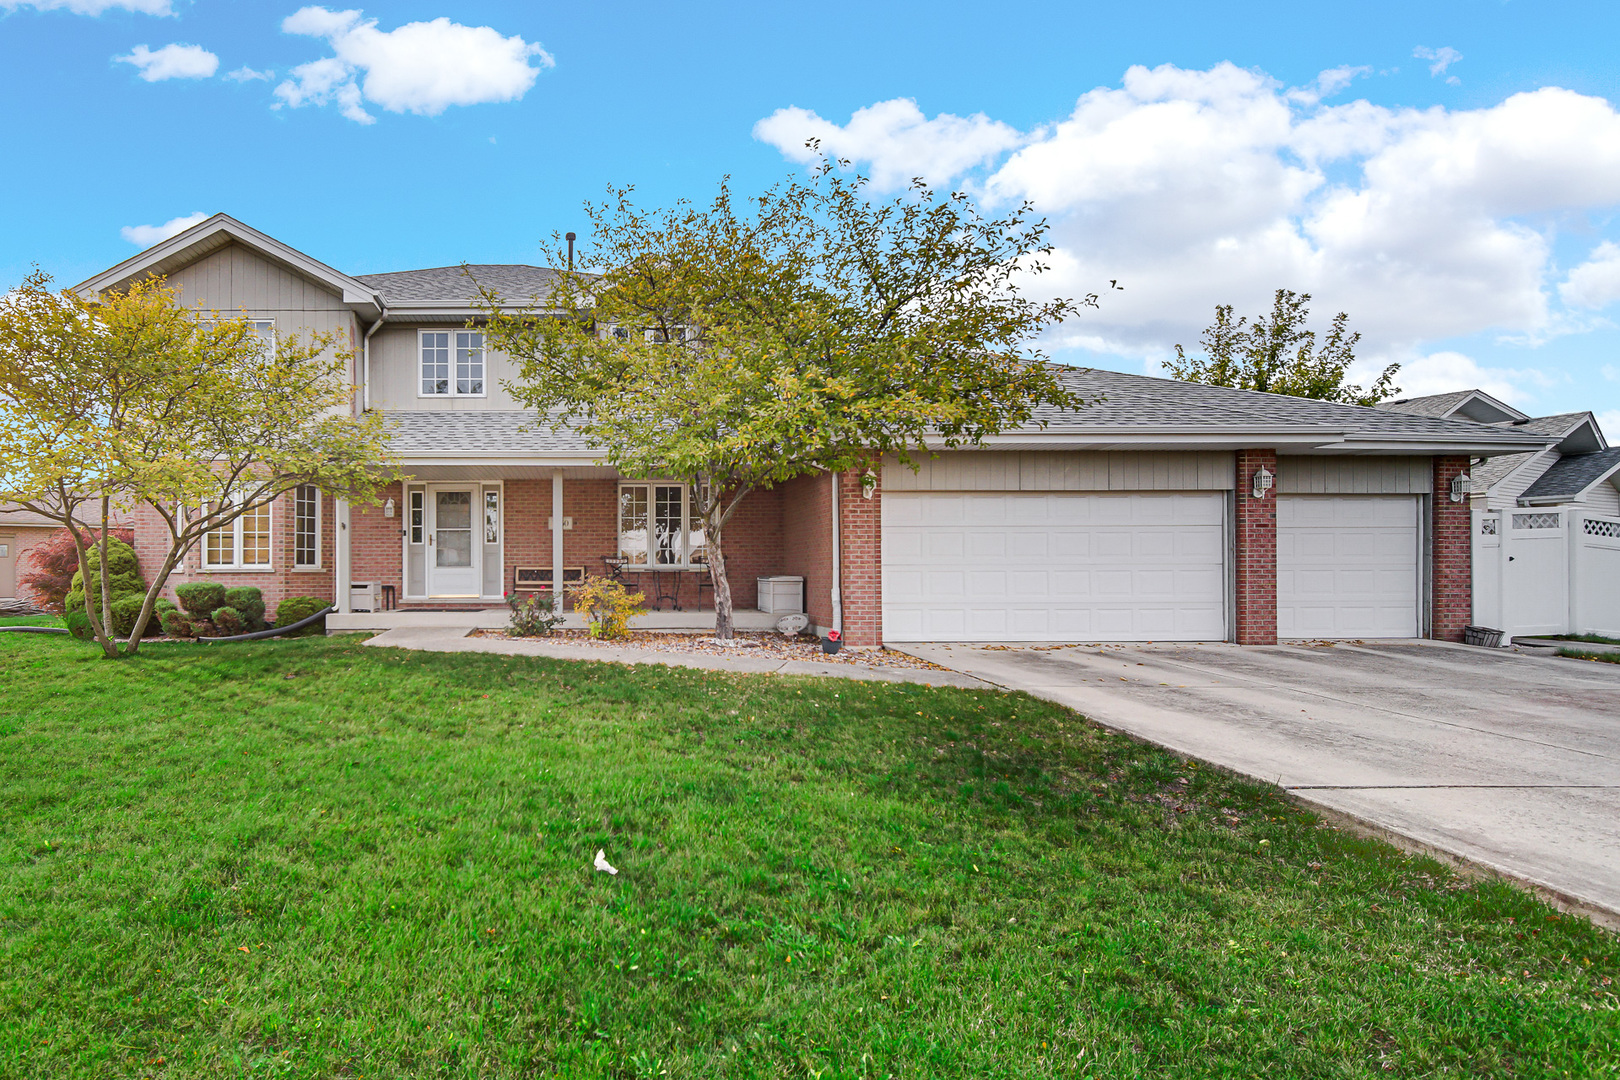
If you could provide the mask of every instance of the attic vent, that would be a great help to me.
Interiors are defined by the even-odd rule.
[[[1584,532],[1588,535],[1614,539],[1620,537],[1620,521],[1615,521],[1587,518],[1584,522]]]
[[[1523,419],[1516,419],[1511,421],[1511,426],[1521,426],[1529,422],[1529,418],[1525,418]]]
[[[1516,530],[1555,529],[1560,528],[1560,515],[1556,513],[1527,513],[1527,514],[1512,514],[1512,526]]]

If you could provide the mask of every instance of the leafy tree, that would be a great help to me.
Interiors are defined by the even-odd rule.
[[[1371,405],[1401,392],[1391,383],[1400,366],[1391,363],[1369,389],[1344,382],[1361,334],[1347,332],[1347,314],[1340,312],[1334,319],[1327,338],[1318,349],[1315,331],[1306,329],[1311,295],[1278,289],[1270,317],[1240,318],[1234,323],[1232,305],[1217,305],[1215,321],[1205,330],[1200,340],[1204,356],[1188,356],[1180,344],[1175,345],[1176,359],[1168,364],[1173,377],[1185,381],[1252,390],[1358,405]]]
[[[268,346],[245,320],[182,307],[172,289],[156,278],[93,298],[51,290],[49,277],[37,271],[0,303],[0,496],[58,521],[76,539],[77,561],[87,587],[85,612],[105,655],[134,654],[171,571],[204,534],[270,502],[298,484],[312,483],[341,496],[365,500],[395,477],[380,413],[354,417],[346,354],[325,334],[304,341],[291,334]],[[98,520],[142,503],[151,507],[166,526],[169,544],[122,650],[114,640],[106,531],[98,538],[97,567],[88,566],[85,510],[95,506]]]
[[[611,189],[609,201],[585,206],[592,228],[584,262],[597,272],[576,272],[554,242],[555,286],[549,295],[515,310],[489,288],[481,290],[491,344],[517,360],[520,372],[507,388],[551,425],[574,425],[623,475],[680,478],[691,486],[714,581],[717,637],[732,637],[732,593],[726,574],[725,527],[747,493],[808,473],[873,466],[886,451],[909,458],[927,440],[957,447],[1035,420],[1038,406],[1076,407],[1081,403],[1031,343],[1042,332],[1078,310],[1070,299],[1029,299],[1018,288],[1022,277],[1043,271],[1046,226],[1025,205],[1001,219],[987,219],[960,193],[941,198],[920,181],[892,202],[874,201],[864,178],[840,173],[843,162],[826,162],[814,172],[750,198],[735,197],[725,182],[709,205],[643,210],[632,202],[632,188]]]

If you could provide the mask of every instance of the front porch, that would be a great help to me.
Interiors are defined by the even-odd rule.
[[[506,595],[549,592],[552,582],[563,581],[567,626],[581,625],[567,594],[586,576],[618,576],[629,590],[644,593],[646,613],[635,621],[636,628],[699,632],[714,628],[714,605],[705,540],[690,489],[677,481],[631,479],[603,466],[463,465],[406,460],[407,479],[380,492],[380,505],[335,506],[336,580],[355,587],[335,589],[337,611],[327,621],[332,631],[381,630],[411,626],[451,626],[492,629],[507,626]],[[748,493],[726,527],[725,550],[737,629],[770,630],[786,611],[780,603],[761,605],[756,582],[763,577],[803,577],[805,589],[788,605],[800,611],[809,600],[813,622],[821,624],[815,601],[830,588],[828,560],[817,549],[825,524],[804,521],[808,500],[792,486]]]
[[[335,612],[327,616],[326,625],[329,633],[380,631],[405,628],[502,629],[508,625],[509,609],[503,606],[460,610],[438,610],[406,609],[376,612]],[[649,610],[631,620],[631,630],[713,634],[716,616],[712,608],[701,611]],[[733,618],[734,629],[745,631],[772,631],[783,615],[766,613],[751,608],[734,610]],[[562,629],[583,629],[585,624],[579,612],[567,611]]]

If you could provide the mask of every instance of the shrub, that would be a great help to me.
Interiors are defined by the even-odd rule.
[[[178,609],[172,607],[162,613],[160,619],[162,630],[168,637],[189,639],[198,636],[196,627],[187,615]]]
[[[588,631],[593,638],[606,639],[622,639],[628,635],[628,624],[631,618],[638,614],[645,598],[643,593],[629,593],[623,584],[610,578],[593,576],[575,593],[575,608],[585,614]]]
[[[310,596],[296,596],[283,599],[277,606],[275,626],[280,627],[290,626],[330,606],[331,602]],[[299,632],[299,635],[324,634],[324,618]]]
[[[182,584],[176,587],[175,592],[180,604],[189,615],[196,619],[207,619],[211,612],[220,607],[225,606],[225,587],[216,583],[207,581]]]
[[[79,640],[84,641],[93,640],[94,636],[88,615],[82,610],[67,612],[65,620],[70,635]]]
[[[210,617],[215,626],[220,630],[222,636],[230,636],[245,632],[246,626],[246,621],[242,613],[230,606],[221,606],[212,613]]]
[[[111,605],[112,629],[115,636],[127,638],[132,631],[145,601],[145,593],[124,593],[116,598]],[[149,619],[144,631],[144,635],[155,635],[160,627],[160,619]]]
[[[550,593],[537,593],[524,596],[514,593],[508,595],[506,599],[512,613],[507,631],[510,636],[549,636],[564,620],[564,615],[556,610],[555,596]]]
[[[71,533],[62,528],[29,550],[27,560],[28,569],[19,576],[19,584],[31,591],[39,605],[47,610],[58,613],[65,612],[65,597],[72,588],[72,580],[78,572],[77,552]],[[109,534],[109,543],[133,544],[132,530],[113,528]],[[84,534],[94,546],[99,542],[99,531],[89,530]],[[90,558],[99,558],[99,547],[92,547]]]
[[[146,586],[138,574],[115,573],[110,576],[108,584],[111,597],[114,603],[124,596],[131,594],[144,596]],[[72,588],[64,599],[64,607],[65,611],[82,610],[85,605],[85,593],[80,576],[76,573],[72,580]],[[99,607],[100,586],[98,571],[93,571],[90,594]]]
[[[249,631],[257,631],[265,629],[265,603],[260,589],[253,586],[237,586],[225,590],[223,604],[241,613]]]

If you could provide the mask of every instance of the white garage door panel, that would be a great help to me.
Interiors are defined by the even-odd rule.
[[[1419,631],[1418,618],[1419,499],[1411,496],[1337,496],[1317,497],[1281,495],[1277,500],[1278,534],[1278,633],[1280,637],[1416,637]]]
[[[1223,500],[1222,494],[975,494],[891,492],[883,503],[883,579],[885,636],[891,640],[1219,640],[1226,637]]]

